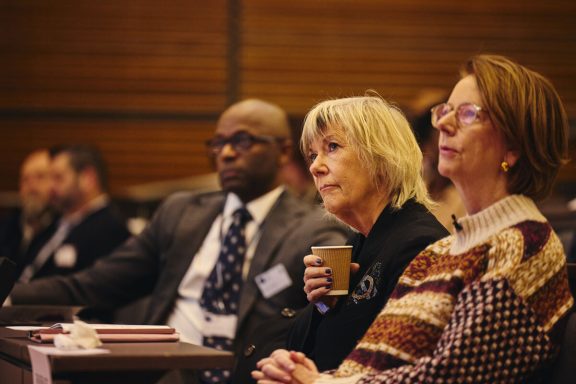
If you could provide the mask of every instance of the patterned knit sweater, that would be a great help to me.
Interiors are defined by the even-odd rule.
[[[565,256],[560,241],[531,199],[514,194],[478,213],[461,219],[462,230],[429,246],[411,262],[401,277],[387,304],[372,324],[357,346],[336,371],[323,374],[315,383],[457,383],[464,382],[487,383],[504,383],[525,382],[536,375],[553,360],[558,349],[551,338],[556,326],[560,327],[559,319],[568,312],[574,302],[568,286]]]

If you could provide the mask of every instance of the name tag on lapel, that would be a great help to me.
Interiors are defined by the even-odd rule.
[[[292,285],[292,281],[284,265],[282,264],[277,264],[268,270],[256,276],[255,281],[264,298],[268,299],[288,287]]]

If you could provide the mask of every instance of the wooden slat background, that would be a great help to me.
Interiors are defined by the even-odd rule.
[[[325,98],[361,94],[369,88],[409,108],[423,89],[449,90],[457,79],[459,66],[473,53],[489,52],[507,55],[553,79],[572,118],[576,118],[576,5],[573,0],[539,2],[519,0],[480,0],[475,2],[414,0],[295,0],[284,2],[265,0],[169,0],[162,2],[149,0],[127,1],[103,0],[0,0],[0,190],[16,190],[18,165],[22,157],[33,148],[63,142],[89,142],[100,146],[109,162],[112,191],[139,183],[208,173],[211,169],[204,153],[203,142],[209,136],[220,111],[232,101],[247,97],[261,97],[281,104],[294,116],[302,116],[313,104]],[[572,164],[562,172],[563,181],[576,181],[576,170]]]
[[[242,95],[264,95],[284,104],[291,112],[299,113],[323,98],[361,93],[370,87],[402,104],[409,104],[421,89],[440,87],[449,90],[457,77],[459,65],[476,52],[492,52],[508,55],[553,78],[573,114],[576,113],[576,90],[574,86],[576,51],[576,1],[552,1],[542,2],[528,1],[484,0],[472,2],[448,1],[440,2],[421,0],[385,1],[362,0],[320,1],[295,0],[288,2],[254,0],[245,2],[242,20]]]

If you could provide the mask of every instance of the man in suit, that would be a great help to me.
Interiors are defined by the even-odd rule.
[[[20,207],[10,212],[5,219],[0,222],[0,256],[10,257],[18,266],[18,275],[24,266],[24,262],[27,253],[33,253],[39,244],[43,244],[50,236],[52,231],[51,226],[54,220],[54,213],[49,203],[51,186],[50,171],[50,157],[47,149],[38,149],[29,154],[22,163],[20,170],[19,191]]]
[[[99,308],[111,308],[150,293],[150,302],[145,317],[145,323],[172,325],[180,332],[184,340],[212,346],[211,338],[229,338],[232,343],[229,348],[237,355],[232,377],[224,375],[223,382],[244,383],[254,382],[249,375],[257,361],[285,343],[286,334],[298,310],[306,307],[307,301],[302,289],[303,266],[302,259],[312,245],[344,244],[348,233],[346,229],[326,217],[322,210],[301,202],[290,195],[281,184],[281,169],[289,161],[291,150],[288,121],[285,112],[277,106],[264,101],[251,99],[232,105],[219,117],[214,138],[206,143],[216,166],[223,191],[208,194],[180,193],[170,197],[161,205],[146,229],[93,267],[70,277],[40,281],[29,286],[16,286],[12,293],[13,303],[48,302],[59,304],[86,304]],[[242,230],[244,259],[237,271],[242,281],[237,310],[222,316],[205,301],[206,292],[217,290],[212,297],[226,301],[227,292],[219,296],[217,288],[227,282],[227,265],[220,258],[225,247],[237,208],[246,208],[250,216]],[[221,381],[209,372],[203,372],[198,379],[204,382]]]
[[[129,233],[125,224],[113,211],[106,193],[107,185],[104,162],[99,152],[91,147],[78,145],[54,147],[50,151],[50,204],[60,215],[49,236],[45,238],[43,243],[37,245],[27,253],[24,268],[20,276],[20,282],[27,282],[42,277],[57,275],[66,275],[83,269],[93,264],[95,260],[109,253],[129,237]]]

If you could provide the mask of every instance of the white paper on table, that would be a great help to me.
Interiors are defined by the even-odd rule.
[[[48,357],[51,355],[61,355],[74,356],[93,355],[110,353],[110,351],[105,349],[96,349],[61,350],[55,347],[39,346],[35,346],[29,345],[28,348],[31,361],[33,378],[33,384],[53,384],[49,360]]]
[[[8,329],[19,331],[34,331],[42,329],[49,329],[49,327],[43,326],[6,326],[7,330]]]

